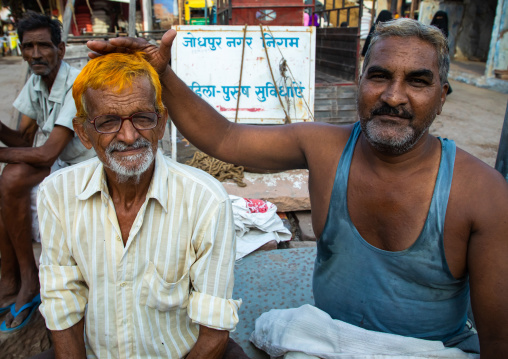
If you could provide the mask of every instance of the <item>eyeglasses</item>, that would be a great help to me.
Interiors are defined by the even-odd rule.
[[[96,131],[105,134],[115,133],[119,131],[126,120],[130,120],[134,128],[138,130],[148,130],[156,127],[161,116],[158,112],[137,112],[130,116],[124,117],[109,114],[97,116],[88,122],[94,125]]]

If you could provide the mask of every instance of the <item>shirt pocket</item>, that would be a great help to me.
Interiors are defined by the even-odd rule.
[[[143,307],[144,305],[162,312],[168,311],[173,308],[178,307],[186,307],[188,302],[189,292],[189,274],[187,271],[176,283],[168,283],[160,276],[154,264],[149,260],[148,266],[143,276],[140,299],[140,303]]]

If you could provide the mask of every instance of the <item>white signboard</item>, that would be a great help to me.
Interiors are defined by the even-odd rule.
[[[272,78],[260,26],[248,26],[244,40],[244,26],[174,26],[178,33],[172,48],[172,67],[176,74],[197,94],[229,120],[234,121],[236,116],[239,123],[262,124],[283,124],[286,116],[285,110],[292,122],[311,121],[314,108],[315,66],[315,27],[274,26],[270,27],[263,26],[266,47],[273,74]],[[244,49],[244,58],[242,67],[242,49]],[[240,89],[240,74],[242,69],[242,77]]]

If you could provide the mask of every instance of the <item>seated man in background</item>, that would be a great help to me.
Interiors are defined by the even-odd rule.
[[[0,332],[10,332],[20,329],[27,324],[40,302],[38,273],[32,247],[32,238],[40,242],[35,207],[36,186],[52,171],[95,156],[94,152],[86,149],[74,135],[72,121],[76,111],[71,91],[74,80],[79,72],[62,61],[65,53],[65,44],[61,40],[61,23],[41,14],[30,13],[18,24],[18,32],[23,58],[28,64],[33,73],[13,104],[23,116],[18,130],[10,129],[0,121],[0,140],[8,147],[0,149],[0,162],[7,163],[0,178],[0,251],[2,259],[0,286],[0,313],[9,311],[0,327]]]
[[[309,169],[309,185],[313,226],[318,242],[312,289],[316,306],[334,318],[365,329],[417,338],[442,341],[444,345],[479,353],[478,336],[483,358],[508,358],[508,220],[508,184],[499,173],[481,161],[456,147],[453,141],[429,135],[429,127],[442,110],[446,98],[449,61],[447,41],[438,29],[408,18],[378,24],[365,58],[363,71],[358,90],[358,123],[347,127],[320,123],[305,123],[280,126],[253,126],[231,123],[184,84],[167,65],[171,55],[170,48],[176,34],[172,29],[164,35],[159,50],[142,39],[123,38],[89,42],[88,46],[98,53],[143,51],[158,72],[163,86],[163,98],[171,118],[184,136],[204,152],[229,163],[267,169]],[[467,312],[470,296],[478,333],[467,324]]]
[[[53,336],[56,358],[127,358],[132,357],[155,358],[222,358],[228,345],[229,331],[234,329],[238,321],[237,312],[241,302],[231,299],[234,280],[235,238],[230,200],[221,184],[203,171],[177,163],[164,156],[157,148],[166,126],[167,114],[161,99],[161,87],[157,73],[141,55],[112,54],[90,61],[74,82],[73,93],[77,108],[74,129],[85,146],[96,151],[98,158],[63,170],[50,176],[39,186],[38,207],[42,241],[40,272],[42,305],[40,309]],[[231,340],[228,350],[235,345]]]

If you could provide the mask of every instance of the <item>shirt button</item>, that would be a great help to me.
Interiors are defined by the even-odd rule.
[[[117,241],[121,241],[121,238],[118,236],[116,236]]]
[[[123,281],[120,285],[120,287],[125,287],[126,285],[125,281],[124,283]]]

